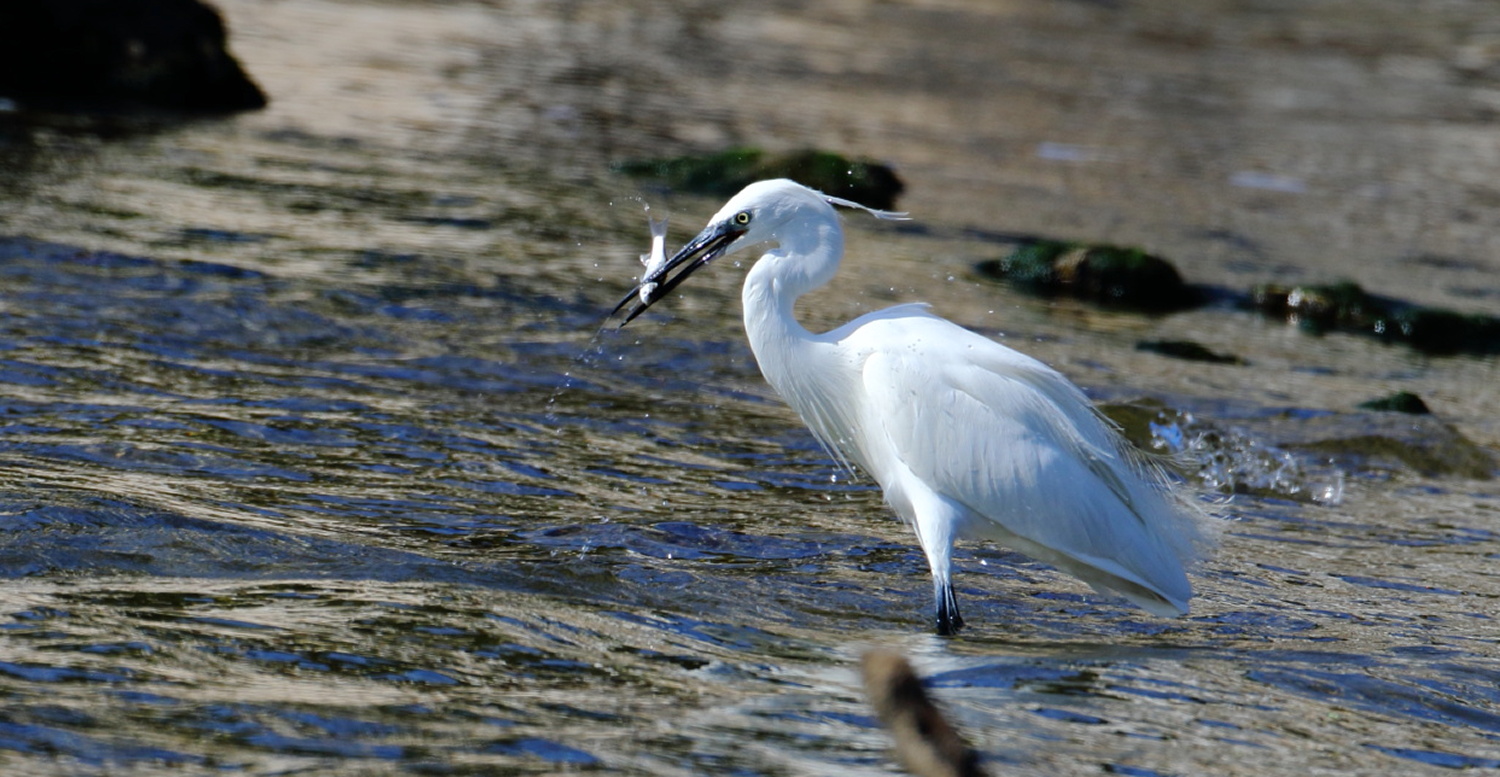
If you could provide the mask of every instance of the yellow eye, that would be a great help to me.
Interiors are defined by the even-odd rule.
[[[752,215],[749,211],[741,211],[734,216],[734,222],[739,225],[746,225],[751,221]]]

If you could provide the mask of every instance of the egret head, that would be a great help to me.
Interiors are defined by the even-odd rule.
[[[634,298],[640,301],[627,315],[621,325],[628,323],[673,290],[693,272],[718,258],[757,244],[782,241],[788,233],[787,225],[810,212],[825,215],[833,224],[833,205],[862,209],[879,218],[903,219],[905,215],[876,210],[850,201],[826,195],[787,179],[773,179],[750,184],[729,200],[709,221],[705,228],[656,271],[647,275],[615,308],[616,313]],[[645,295],[639,294],[642,288],[650,289]],[[667,277],[679,267],[680,273]]]

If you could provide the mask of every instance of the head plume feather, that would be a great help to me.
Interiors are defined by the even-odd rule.
[[[831,205],[861,210],[866,212],[879,219],[886,220],[909,220],[909,215],[905,212],[888,211],[877,209],[849,200],[819,193],[822,198]]]

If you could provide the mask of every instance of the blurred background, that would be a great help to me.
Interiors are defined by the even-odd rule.
[[[857,656],[874,644],[905,650],[996,774],[1434,773],[1500,766],[1500,618],[1494,449],[1500,438],[1500,11],[1484,1],[850,0],[805,3],[246,0],[195,2],[79,2],[0,9],[0,687],[0,765],[7,774],[362,773],[886,774],[896,769],[858,686]],[[1051,363],[1086,389],[1142,446],[1172,455],[1183,480],[1224,523],[1221,552],[1198,571],[1193,615],[1159,620],[997,546],[963,545],[957,581],[970,628],[953,641],[929,635],[926,562],[869,482],[836,466],[760,378],[737,320],[742,265],[716,265],[621,333],[605,320],[650,247],[645,214],[672,216],[671,249],[692,235],[745,175],[825,175],[814,186],[874,178],[911,223],[850,218],[845,272],[799,311],[813,330],[910,300]],[[1150,256],[1171,272],[1084,290],[1051,265],[1022,283],[1018,257],[1041,247],[1063,257]],[[1168,278],[1180,293],[1164,305],[1138,305],[1118,291]]]

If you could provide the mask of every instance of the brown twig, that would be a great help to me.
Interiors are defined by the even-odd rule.
[[[897,652],[877,649],[868,652],[863,656],[862,666],[866,692],[877,715],[894,737],[896,756],[906,770],[919,777],[985,777],[977,753],[969,748],[929,698],[921,682],[904,656]]]

